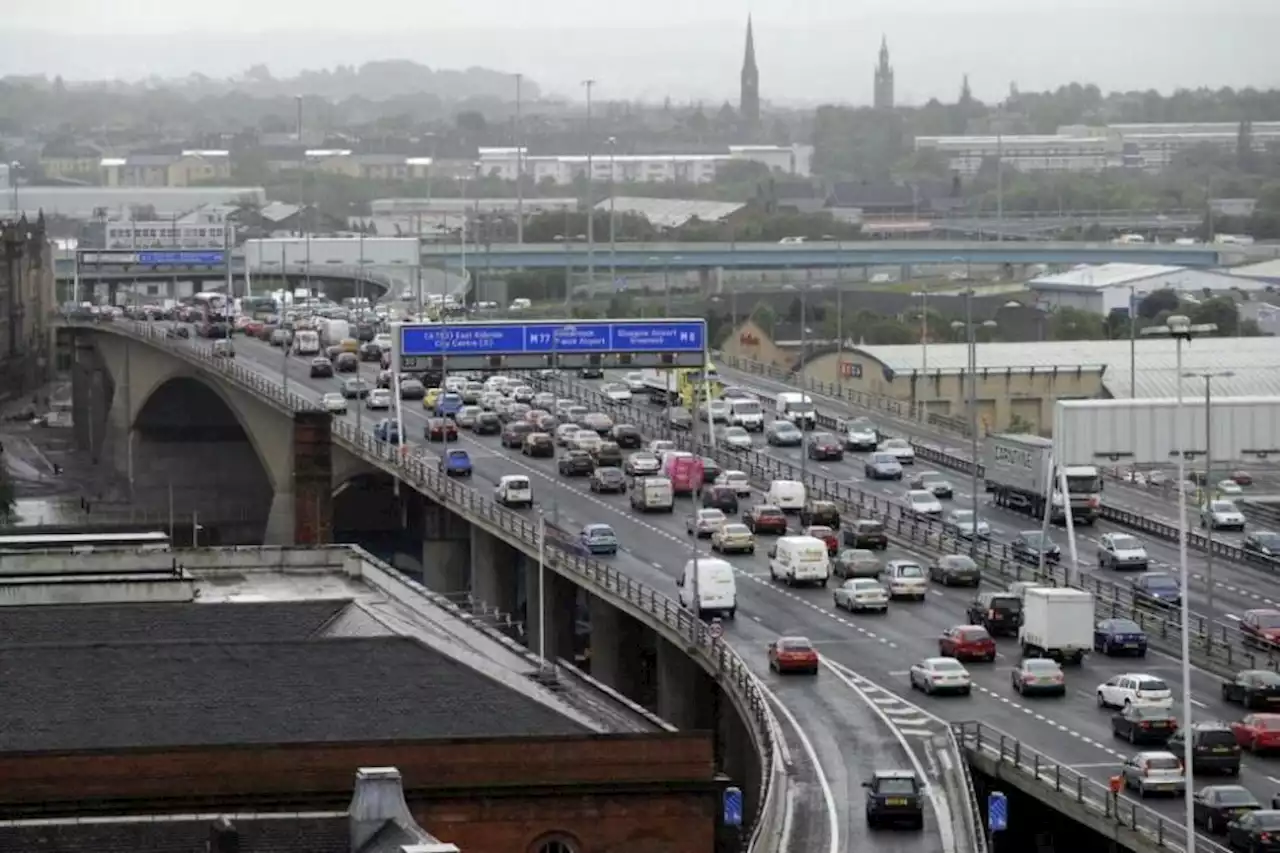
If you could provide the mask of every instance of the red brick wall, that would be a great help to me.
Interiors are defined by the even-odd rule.
[[[294,474],[292,486],[295,504],[295,541],[297,545],[326,544],[332,542],[332,472],[331,415],[324,412],[299,412],[294,414],[293,427]]]

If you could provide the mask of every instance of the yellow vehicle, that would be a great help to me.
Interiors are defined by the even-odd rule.
[[[438,387],[427,389],[423,402],[423,409],[434,410],[441,394],[443,393],[443,389]]]
[[[350,353],[357,353],[359,348],[359,343],[356,339],[348,338],[341,341],[340,346],[342,351]]]
[[[680,404],[691,412],[704,402],[704,397],[709,385],[710,399],[717,399],[721,397],[725,386],[713,363],[708,361],[705,370],[705,382],[704,371],[694,368],[683,368],[672,371],[676,374],[676,388],[679,395]]]

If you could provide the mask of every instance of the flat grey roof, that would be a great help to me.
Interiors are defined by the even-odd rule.
[[[91,219],[98,208],[105,208],[112,218],[128,217],[131,206],[152,206],[160,220],[182,215],[202,205],[233,203],[242,198],[251,197],[261,204],[267,202],[265,189],[260,187],[33,187],[20,186],[17,193],[18,207],[30,217],[34,217],[42,210],[46,215],[59,214],[70,218]],[[0,195],[0,219],[12,212],[14,193],[7,191]]]

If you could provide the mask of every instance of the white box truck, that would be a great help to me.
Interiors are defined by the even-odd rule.
[[[1023,655],[1031,657],[1048,657],[1063,663],[1079,664],[1092,645],[1095,623],[1093,595],[1087,591],[1070,588],[1029,587],[1025,590],[1023,598],[1023,622],[1019,634]]]
[[[1036,435],[1022,434],[1002,434],[988,437],[983,460],[986,489],[993,495],[995,505],[1043,519],[1046,493],[1052,493],[1051,520],[1055,523],[1065,523],[1065,509],[1058,483],[1058,469],[1048,470],[1046,465],[1053,452],[1053,441]],[[1097,467],[1090,465],[1074,465],[1065,467],[1072,518],[1077,523],[1091,526],[1096,520],[1100,511],[1101,476]],[[1053,477],[1052,485],[1046,477]]]
[[[349,322],[344,320],[326,319],[319,322],[319,335],[321,345],[325,347],[335,346],[352,337]]]

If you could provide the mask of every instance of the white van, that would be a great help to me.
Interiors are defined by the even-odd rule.
[[[772,581],[782,580],[789,586],[800,584],[826,585],[830,574],[830,559],[826,544],[816,537],[800,535],[780,536],[770,558],[770,574]]]
[[[758,400],[743,398],[736,398],[729,401],[730,408],[728,421],[731,425],[740,426],[751,432],[761,432],[764,428],[764,420],[762,408]]]
[[[807,497],[806,488],[801,482],[790,480],[772,480],[766,494],[766,502],[776,505],[784,512],[799,512],[803,507]]]
[[[695,570],[698,601],[696,609],[700,619],[710,614],[734,619],[736,614],[736,580],[732,565],[723,559],[703,557],[686,562],[683,573],[677,580],[679,604],[684,608],[695,609],[693,599],[695,584]]]
[[[533,501],[531,483],[528,477],[523,475],[504,475],[500,479],[495,489],[494,495],[497,502],[507,507],[532,507]]]
[[[672,512],[674,505],[674,492],[671,480],[665,477],[645,477],[639,479],[634,483],[630,493],[631,506],[643,512],[657,511]]]
[[[318,334],[314,331],[304,330],[298,330],[294,336],[292,344],[292,350],[295,356],[315,356],[319,354],[320,350],[320,343]]]
[[[816,424],[816,414],[812,400],[809,395],[797,392],[780,392],[775,402],[776,408],[776,417],[789,421],[802,429],[813,429]]]

